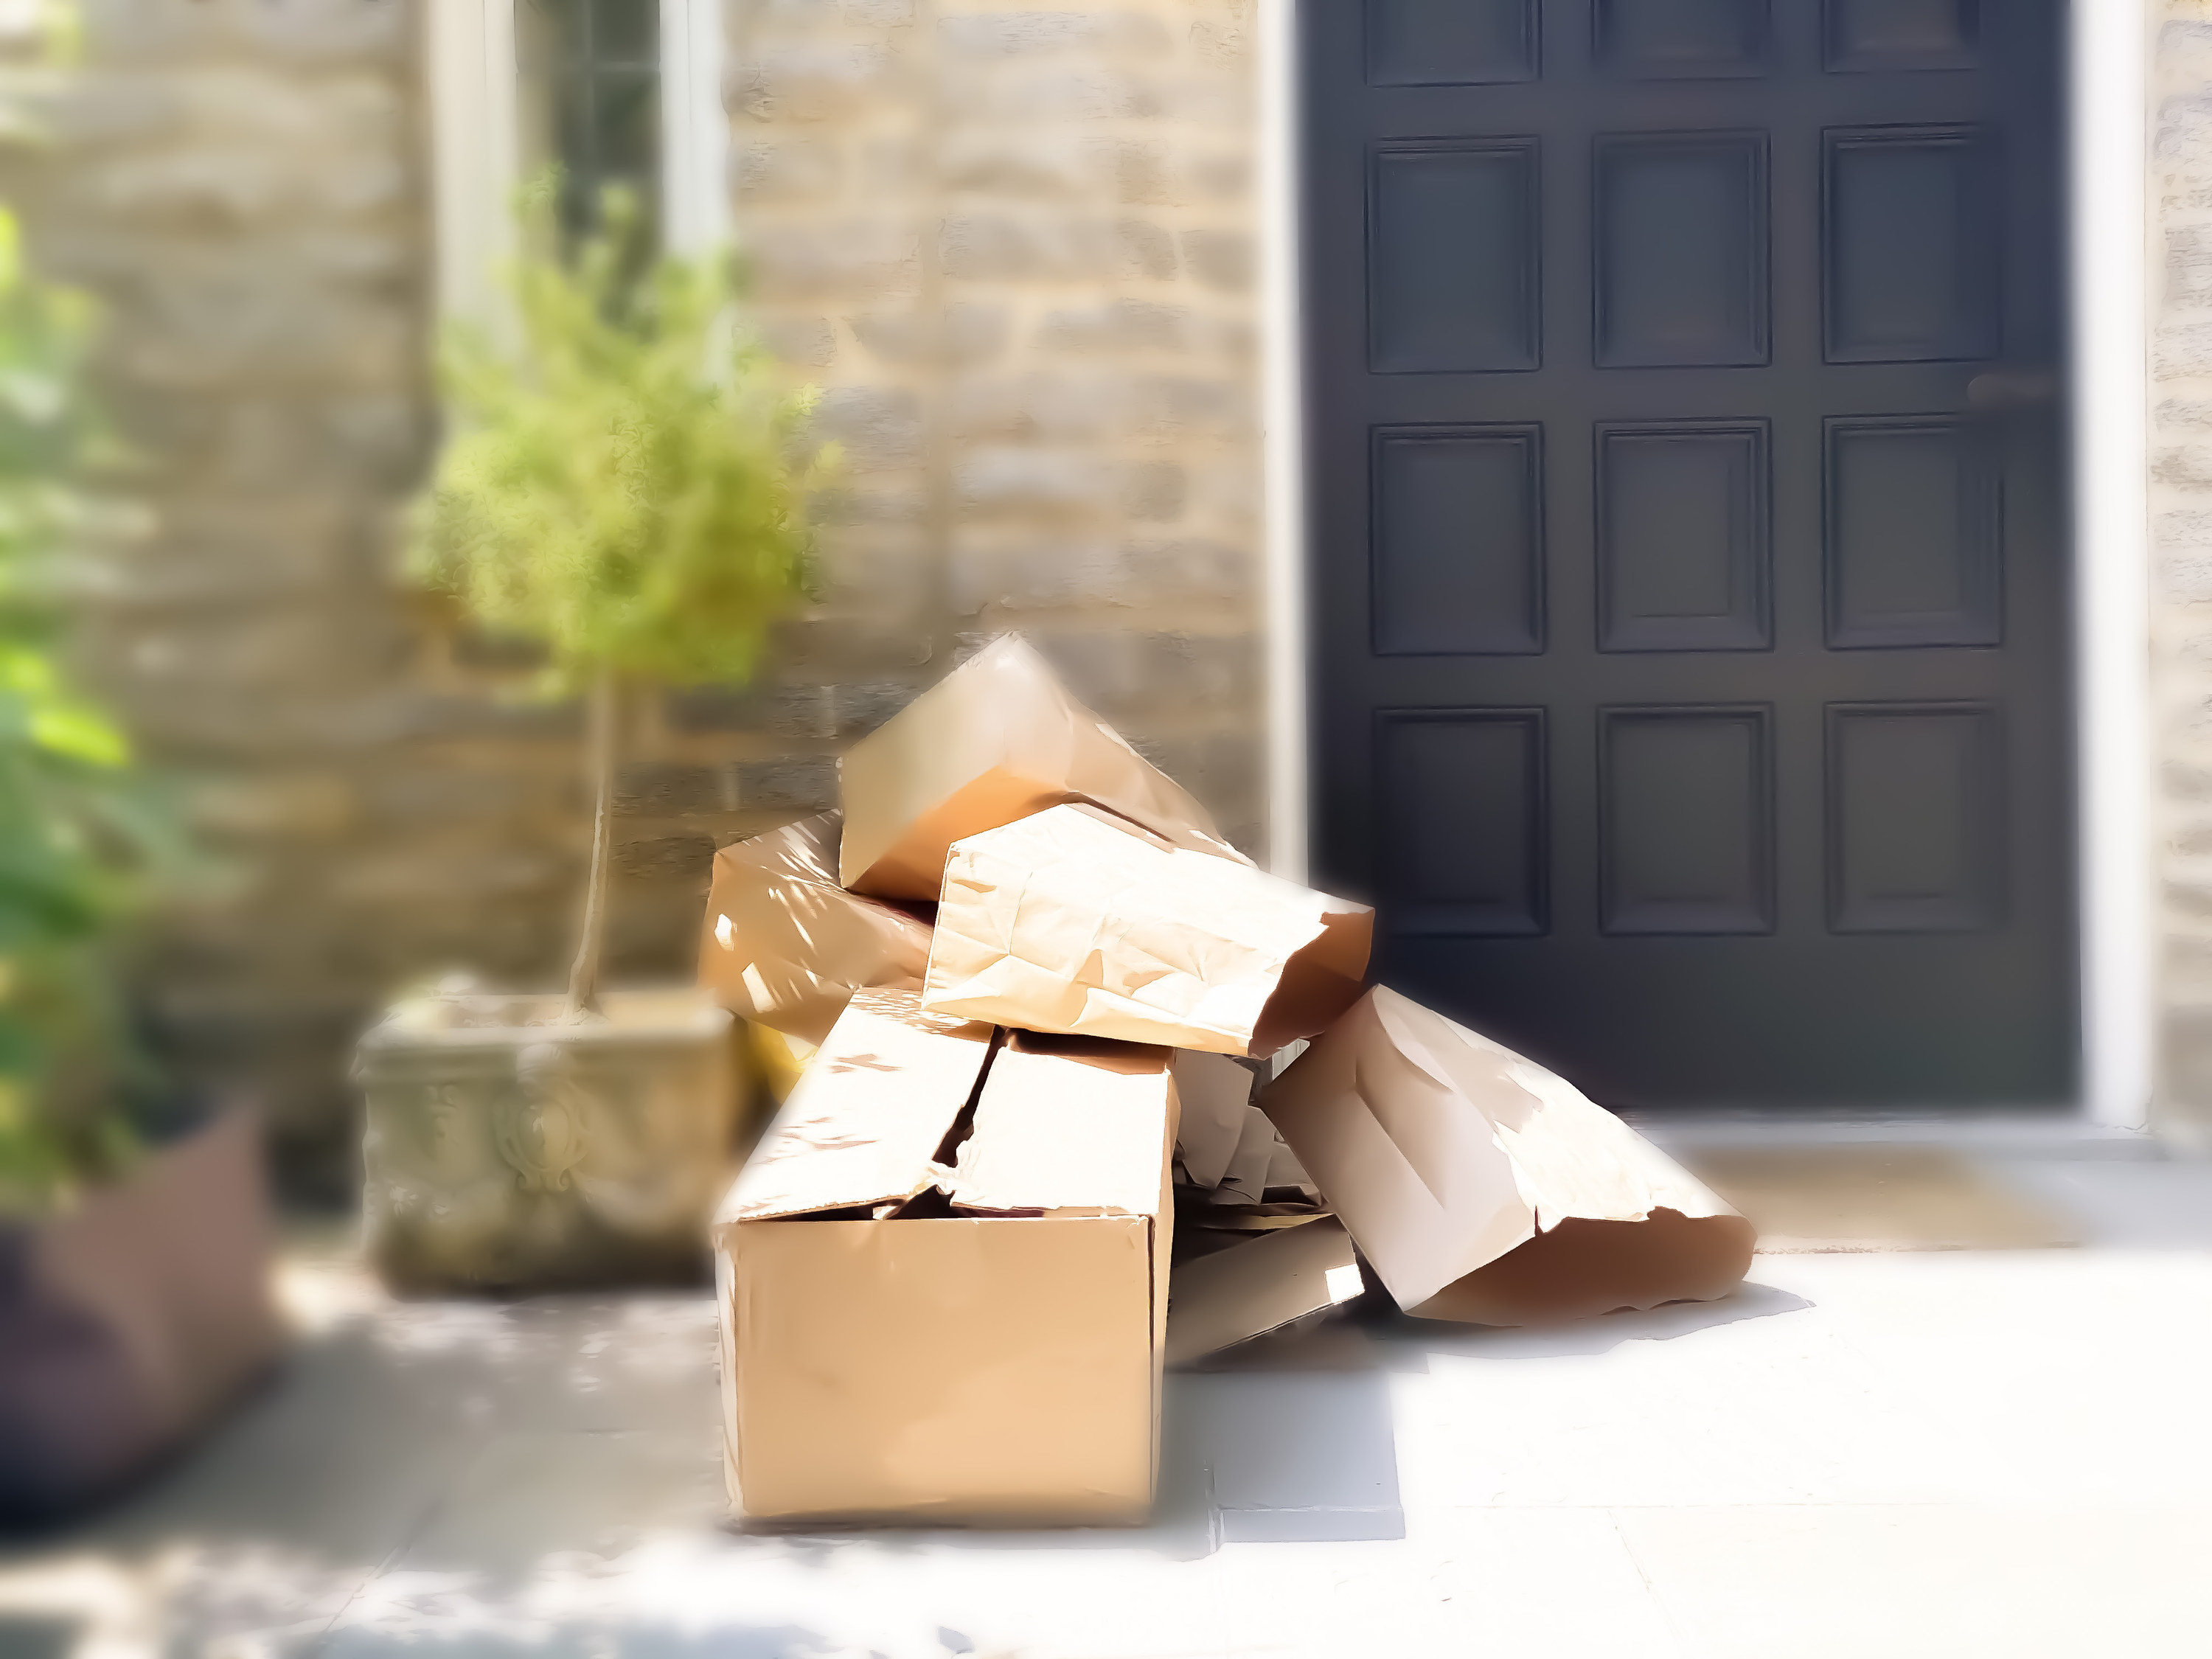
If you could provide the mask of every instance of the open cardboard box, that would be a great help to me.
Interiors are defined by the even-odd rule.
[[[714,1226],[721,1317],[726,1464],[732,1506],[749,1522],[884,1520],[1036,1524],[1136,1523],[1150,1513],[1155,1487],[1172,1213],[1166,1190],[1178,1108],[1166,1050],[1091,1042],[1041,1052],[991,1027],[924,1014],[911,994],[863,989],[840,1018],[720,1211]]]

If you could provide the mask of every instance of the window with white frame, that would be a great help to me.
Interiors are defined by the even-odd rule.
[[[720,0],[429,0],[428,40],[440,311],[493,322],[499,312],[497,270],[515,248],[513,204],[517,185],[553,161],[562,167],[562,225],[571,234],[589,225],[605,185],[635,188],[666,246],[690,252],[716,246],[728,235],[725,161],[729,133],[720,96],[723,45]]]

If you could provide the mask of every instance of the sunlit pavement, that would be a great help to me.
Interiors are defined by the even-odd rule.
[[[2001,1175],[2081,1217],[2094,1247],[2045,1252],[1763,1256],[1738,1298],[1536,1334],[1419,1328],[1331,1346],[1324,1369],[1171,1378],[1160,1519],[1145,1532],[738,1535],[722,1527],[712,1305],[705,1294],[497,1304],[390,1304],[337,1253],[304,1245],[284,1273],[302,1338],[287,1370],[205,1447],[94,1524],[0,1553],[0,1655],[199,1655],[884,1656],[1560,1655],[2203,1656],[2212,1643],[2212,1165],[2047,1158],[2004,1164]]]

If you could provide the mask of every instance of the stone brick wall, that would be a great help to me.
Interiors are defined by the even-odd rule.
[[[764,335],[794,372],[824,387],[820,423],[844,448],[849,473],[824,526],[825,613],[799,633],[802,665],[833,640],[866,683],[834,690],[821,738],[866,726],[979,638],[1018,626],[1058,661],[1081,694],[1214,808],[1240,844],[1260,842],[1258,584],[1259,504],[1254,229],[1255,114],[1251,0],[1147,0],[1108,10],[1035,10],[979,0],[740,0],[731,14],[736,207]]]
[[[2154,280],[2151,354],[2152,524],[2157,568],[2152,640],[2160,765],[2159,872],[2163,888],[2159,1112],[2161,1127],[2200,1139],[2212,1131],[2212,7],[2199,0],[2161,0],[2152,72],[2152,214],[2165,258]]]
[[[350,1188],[356,1117],[343,1066],[351,1040],[396,986],[456,966],[514,985],[558,982],[586,838],[574,710],[515,701],[528,662],[398,581],[398,523],[435,443],[420,15],[409,0],[86,0],[87,61],[46,98],[53,143],[0,158],[0,190],[23,206],[40,264],[102,297],[111,322],[100,374],[155,524],[90,608],[83,658],[149,757],[176,774],[230,876],[163,926],[143,969],[155,1030],[187,1076],[252,1087],[269,1113],[295,1190],[337,1197]],[[686,691],[638,712],[623,781],[611,966],[638,978],[688,974],[712,848],[834,799],[835,755],[992,631],[1026,628],[1093,701],[1255,845],[1260,833],[1249,0],[1164,0],[1117,12],[1045,13],[886,0],[748,0],[732,13],[732,180],[767,336],[796,375],[825,386],[822,419],[848,459],[824,529],[823,603],[790,629],[775,672],[750,691]]]

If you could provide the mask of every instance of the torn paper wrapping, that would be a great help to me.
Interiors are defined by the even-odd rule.
[[[726,1471],[734,1506],[749,1521],[887,1520],[1031,1524],[1136,1522],[1150,1510],[1157,1475],[1161,1369],[1173,1224],[1166,1183],[1177,1112],[1166,1051],[1098,1044],[1049,1054],[1014,1048],[990,1029],[927,1015],[909,993],[858,992],[718,1214],[714,1230],[720,1316]]]
[[[1358,996],[1370,950],[1373,912],[1245,866],[1171,846],[1087,805],[1062,805],[956,842],[947,861],[924,993],[925,1007],[1025,1029],[1087,1035],[1225,1054],[1264,1054],[1323,1029]]]
[[[1246,1123],[1253,1087],[1253,1073],[1231,1057],[1192,1050],[1177,1051],[1172,1063],[1181,1107],[1178,1154],[1190,1183],[1206,1189],[1218,1187],[1228,1170]]]
[[[1088,800],[1143,825],[1175,845],[1243,863],[1198,801],[1137,754],[1116,732],[1068,695],[1043,659],[1018,635],[996,640],[848,751],[840,766],[846,830],[838,866],[842,884],[855,891],[923,901],[937,899],[946,854],[952,842],[1065,801]]]
[[[836,881],[841,816],[833,811],[723,848],[716,854],[699,957],[699,981],[735,1013],[817,1044],[823,1041],[854,991],[864,987],[918,987],[926,969],[931,930],[927,923],[896,907],[848,893]]]
[[[1260,1102],[1401,1306],[1419,1316],[1504,1325],[1541,1322],[1727,1294],[1747,1272],[1754,1240],[1751,1224],[1656,1147],[1555,1074],[1385,988],[1374,988],[1261,1094]]]

